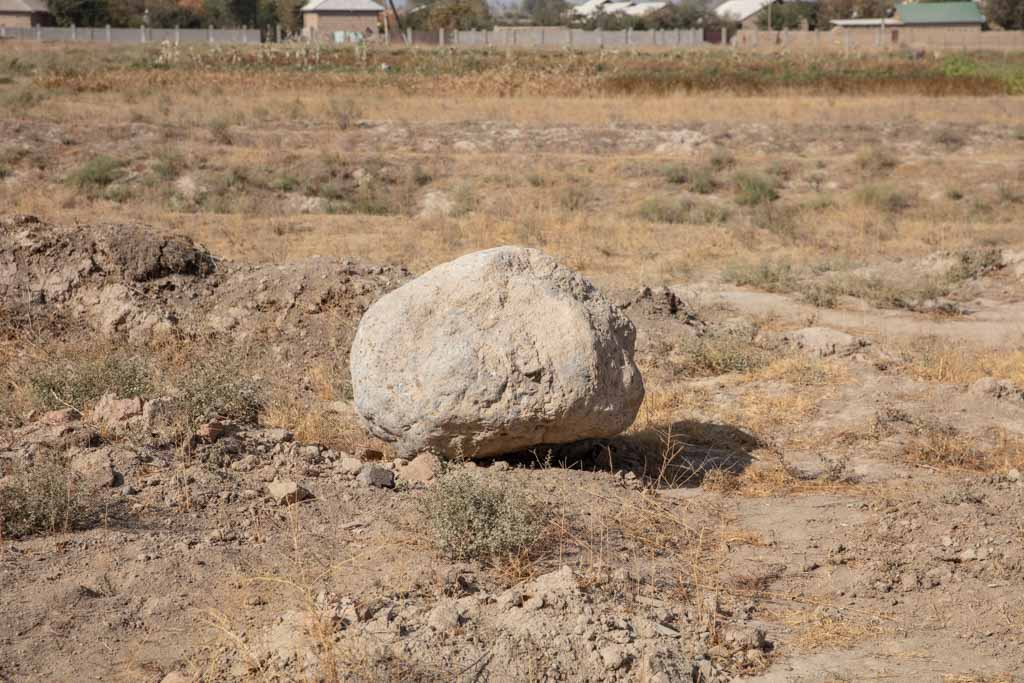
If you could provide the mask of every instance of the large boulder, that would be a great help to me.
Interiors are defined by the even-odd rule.
[[[632,424],[644,396],[643,381],[634,360],[635,329],[630,321],[583,277],[535,249],[501,247],[471,254],[440,266],[384,296],[370,307],[361,321],[352,346],[351,371],[356,409],[372,434],[393,444],[401,456],[428,450],[442,456],[483,457],[538,445],[614,436]]]

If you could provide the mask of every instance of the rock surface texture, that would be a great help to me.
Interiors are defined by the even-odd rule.
[[[394,444],[400,455],[429,451],[444,456],[484,457],[538,445],[614,436],[632,424],[644,395],[642,378],[634,360],[635,330],[633,324],[584,278],[535,249],[503,247],[474,253],[442,265],[384,296],[370,307],[360,323],[351,351],[351,371],[356,408],[372,434]]]

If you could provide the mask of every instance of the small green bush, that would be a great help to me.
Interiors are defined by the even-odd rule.
[[[216,119],[209,124],[209,130],[214,142],[222,145],[229,146],[233,144],[233,140],[230,131],[230,125],[228,121],[224,119]]]
[[[31,465],[16,469],[0,486],[0,537],[19,538],[37,534],[64,532],[84,527],[95,517],[96,510],[84,493],[77,476],[60,457],[53,455],[42,455],[35,458]]]
[[[777,200],[779,196],[778,191],[778,183],[773,177],[758,173],[748,172],[740,172],[733,177],[736,190],[736,200],[738,204],[745,206],[755,206]]]
[[[708,157],[708,166],[714,171],[721,171],[735,166],[735,158],[728,150],[722,149],[717,149]]]
[[[68,182],[78,190],[89,193],[94,193],[108,186],[123,177],[124,162],[105,155],[99,155],[94,157],[81,166],[68,177]]]
[[[766,230],[786,240],[792,240],[797,237],[799,230],[799,208],[795,206],[783,206],[770,203],[761,205],[755,207],[751,215],[754,226],[760,229]]]
[[[454,560],[492,560],[505,556],[520,554],[538,543],[546,527],[547,516],[543,508],[515,489],[487,482],[471,473],[459,471],[443,475],[422,501],[423,511],[433,531],[438,549],[445,556]]]
[[[946,279],[952,283],[956,283],[975,278],[993,272],[1002,268],[1004,264],[1001,249],[994,248],[981,248],[964,250],[957,254],[957,259],[955,263],[946,274]]]
[[[176,179],[181,173],[185,166],[185,161],[182,155],[172,150],[163,150],[158,155],[153,167],[154,173],[161,179],[167,181]]]

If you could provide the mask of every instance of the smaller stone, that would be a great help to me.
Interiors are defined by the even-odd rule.
[[[170,672],[163,677],[160,681],[160,683],[190,683],[193,679],[180,672]]]
[[[507,461],[499,460],[492,463],[490,469],[497,471],[506,471],[510,469],[510,465]]]
[[[611,671],[615,671],[621,669],[627,664],[629,657],[627,650],[623,646],[617,645],[608,645],[600,650],[600,656],[606,668]]]
[[[280,505],[290,505],[313,497],[309,491],[295,482],[294,481],[275,480],[267,484],[266,488],[270,498],[276,503]]]
[[[401,469],[401,479],[407,482],[412,483],[429,484],[434,480],[441,469],[441,461],[435,455],[428,453],[421,453],[414,458],[407,466]]]
[[[394,488],[395,476],[393,472],[379,465],[370,463],[363,466],[356,479],[362,484],[367,486],[383,488]]]
[[[427,624],[435,630],[441,632],[450,630],[459,627],[461,620],[458,609],[454,605],[447,603],[442,603],[433,608],[427,617]]]
[[[213,443],[228,434],[229,430],[229,426],[220,420],[213,420],[201,426],[196,431],[196,437],[201,440],[207,443]]]
[[[344,454],[337,462],[336,465],[337,469],[344,475],[353,476],[357,475],[363,468],[363,463],[358,459]]]
[[[362,460],[378,461],[383,459],[384,455],[382,451],[365,447],[363,447],[356,450],[356,457]]]
[[[116,482],[116,477],[110,456],[106,450],[81,451],[72,457],[70,465],[72,469],[88,487],[96,489],[113,486]]]
[[[78,420],[81,416],[79,412],[72,408],[52,411],[46,413],[41,417],[41,421],[50,425],[64,425]]]
[[[1019,469],[1015,468],[1010,468],[1007,473],[1007,479],[1011,482],[1017,482],[1021,480],[1021,473]]]
[[[143,411],[143,404],[141,399],[137,397],[125,399],[117,399],[115,394],[107,393],[101,397],[91,413],[91,419],[95,422],[114,428],[125,426],[130,419],[141,416]]]
[[[941,542],[944,547],[951,547],[953,544],[953,540],[949,535],[942,537]]]
[[[268,429],[263,431],[263,436],[268,442],[275,443],[281,443],[293,441],[293,435],[288,430],[281,428],[275,428],[273,429]]]

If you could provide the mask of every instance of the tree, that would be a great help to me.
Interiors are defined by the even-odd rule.
[[[785,29],[799,29],[805,20],[811,29],[816,27],[818,19],[818,5],[814,3],[804,2],[775,3],[771,8],[771,12],[764,10],[757,16],[757,24],[759,29],[769,29],[778,31]],[[769,17],[772,25],[769,27]]]
[[[1009,30],[1019,30],[1024,29],[1024,0],[988,0],[985,6],[985,15],[988,20],[1001,28]]]
[[[48,5],[50,12],[54,17],[55,22],[60,26],[68,26],[73,24],[77,26],[102,26],[110,22],[109,8],[107,0],[49,0]]]
[[[570,6],[563,0],[523,0],[522,7],[523,13],[528,16],[534,25],[543,26],[551,26],[562,25],[566,23]]]
[[[403,21],[409,27],[420,30],[455,29],[465,30],[474,29],[488,29],[493,27],[494,21],[486,0],[420,0],[406,14]]]
[[[817,23],[824,27],[828,27],[831,20],[836,19],[863,18],[880,18],[884,16],[890,16],[894,6],[894,0],[821,0],[817,8]]]

